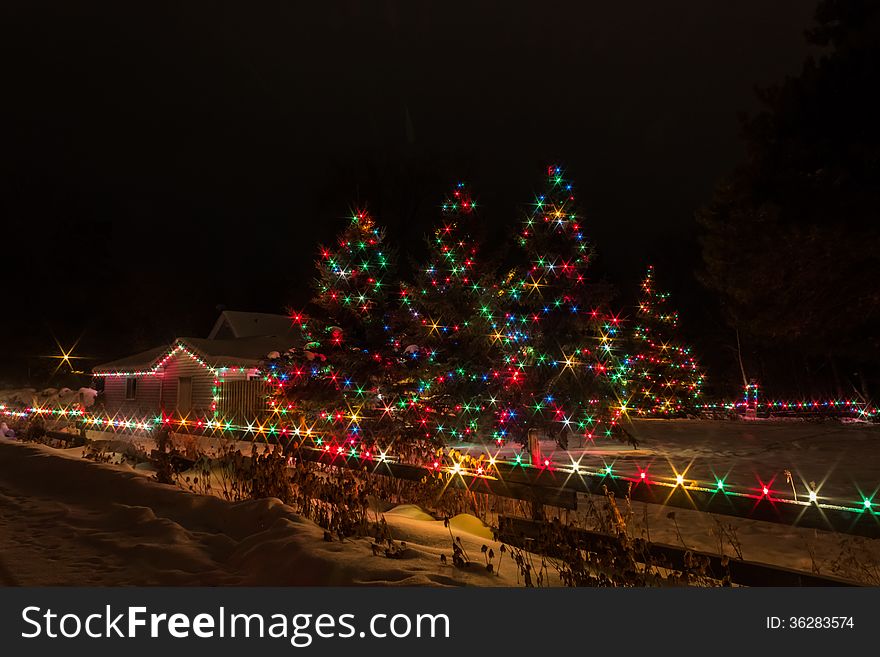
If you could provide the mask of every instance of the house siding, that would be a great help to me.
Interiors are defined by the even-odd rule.
[[[184,350],[171,352],[160,348],[137,355],[146,357],[143,361],[112,363],[101,369],[123,371],[150,367],[162,356],[164,365],[152,374],[133,377],[138,381],[134,400],[125,400],[127,377],[103,376],[104,391],[99,404],[107,414],[133,419],[141,419],[162,414],[188,417],[194,420],[214,419],[213,409],[215,375],[207,368],[199,364]],[[198,344],[204,343],[204,351],[211,354],[214,347],[231,349],[232,356],[208,356],[210,362],[226,358],[233,362],[251,363],[244,367],[237,365],[222,370],[221,378],[223,382],[217,391],[217,418],[237,424],[262,420],[269,415],[266,384],[260,378],[254,377],[258,360],[235,354],[242,351],[232,338],[229,345],[222,342],[213,343],[209,340],[189,339],[197,345],[188,345],[181,339],[184,348],[199,349]],[[272,336],[258,336],[246,344],[245,353],[250,349],[264,354],[279,341]],[[191,378],[191,396],[189,409],[178,409],[179,383],[182,378]],[[218,327],[217,332],[221,336],[232,328],[227,323]]]
[[[104,382],[104,407],[109,414],[118,414],[122,416],[139,418],[158,413],[160,406],[160,398],[162,382],[158,375],[136,377],[137,383],[135,398],[131,400],[125,399],[127,377],[105,377]]]
[[[104,409],[108,414],[139,418],[158,414],[162,411],[173,414],[177,409],[178,378],[183,377],[192,377],[192,407],[189,415],[200,417],[210,416],[212,411],[214,376],[211,372],[193,361],[186,354],[178,354],[170,358],[163,368],[153,375],[145,375],[137,377],[137,388],[134,400],[125,400],[126,377],[104,377]]]
[[[178,379],[182,377],[192,377],[192,407],[189,412],[193,417],[201,417],[208,416],[212,413],[211,408],[213,397],[214,375],[208,370],[192,360],[189,356],[179,353],[172,357],[166,364],[162,371],[161,376],[163,383],[161,401],[164,407],[165,412],[169,413],[177,410]]]

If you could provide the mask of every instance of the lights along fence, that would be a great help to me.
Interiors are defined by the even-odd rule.
[[[866,421],[880,421],[880,409],[856,399],[794,400],[769,400],[765,401],[749,400],[744,399],[733,402],[723,402],[699,404],[695,408],[702,413],[711,415],[723,412],[749,417],[749,411],[753,411],[754,416],[758,418],[797,418],[801,419],[822,418],[847,418]]]
[[[687,479],[670,465],[668,473],[652,471],[650,475],[635,462],[625,461],[619,466],[586,467],[576,462],[560,463],[549,460],[536,464],[530,463],[528,453],[519,453],[509,460],[497,459],[488,454],[481,460],[458,458],[446,455],[420,463],[405,463],[390,451],[371,451],[351,441],[341,442],[313,429],[270,422],[234,423],[228,420],[192,418],[153,417],[140,419],[94,416],[75,408],[49,409],[45,408],[13,409],[0,405],[0,414],[22,418],[37,415],[77,422],[84,428],[124,432],[150,432],[160,423],[177,432],[241,438],[245,440],[278,444],[288,449],[295,445],[302,458],[330,462],[341,467],[371,468],[379,474],[419,480],[426,476],[446,476],[455,487],[569,509],[576,507],[576,493],[602,495],[608,491],[635,501],[858,535],[880,539],[880,501],[874,500],[880,485],[857,488],[868,493],[851,500],[823,497],[817,489],[797,498],[785,490],[778,490],[759,482],[757,486],[739,485],[724,480],[706,481]],[[768,474],[766,481],[776,480]]]
[[[219,407],[224,416],[236,424],[245,424],[250,419],[264,417],[269,415],[266,399],[268,393],[266,383],[261,379],[253,379],[249,380],[236,380],[226,381],[222,386],[218,395]]]
[[[741,586],[858,586],[851,581],[691,550],[672,545],[639,541],[634,552],[638,561],[658,568],[684,572],[690,570],[697,561],[704,562],[706,577]],[[517,483],[515,475],[507,478],[491,476],[475,477],[455,467],[448,475],[448,485],[453,488],[469,490],[474,493],[494,495],[567,509],[576,509],[576,491],[565,488],[551,488],[541,485]],[[365,454],[356,450],[325,447],[298,447],[291,457],[342,467],[367,471],[373,474],[411,481],[422,481],[426,475],[425,468],[395,461],[384,453]],[[510,545],[552,554],[552,543],[540,540],[552,521],[529,519],[501,514],[495,539]],[[616,539],[608,534],[572,527],[578,547],[602,554],[617,549]],[[51,431],[53,437],[63,439],[71,435]],[[665,502],[675,507],[677,499]]]
[[[880,539],[880,515],[873,500],[865,498],[861,503],[851,503],[809,496],[808,500],[794,500],[763,485],[758,488],[733,487],[720,480],[713,485],[683,479],[681,475],[666,478],[650,476],[634,467],[635,473],[615,470],[611,465],[597,470],[574,465],[568,467],[532,466],[523,458],[510,462],[491,459],[479,470],[446,460],[438,460],[426,466],[400,463],[387,454],[366,453],[351,446],[326,443],[320,446],[301,445],[294,452],[301,458],[347,468],[366,469],[373,473],[419,481],[426,476],[445,476],[455,488],[465,488],[474,493],[489,494],[568,509],[577,509],[577,493],[602,496],[610,492],[619,498],[629,497],[632,501],[837,532]]]

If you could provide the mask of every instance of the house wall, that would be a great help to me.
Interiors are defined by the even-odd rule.
[[[138,382],[135,400],[125,400],[126,377],[105,377],[104,382],[104,409],[108,414],[139,418],[158,415],[162,410],[169,415],[177,412],[179,377],[192,377],[192,405],[189,415],[194,418],[212,417],[211,407],[213,399],[214,375],[184,353],[178,353],[171,357],[162,369],[155,374],[136,377]],[[224,383],[230,385],[227,392],[221,387],[219,403],[220,415],[233,422],[251,421],[265,412],[265,387],[261,380],[248,381],[247,372],[231,371],[223,376]]]
[[[163,383],[161,400],[167,414],[177,410],[178,381],[179,377],[192,377],[192,406],[190,414],[195,417],[204,417],[210,415],[213,398],[212,391],[214,383],[214,375],[209,371],[194,361],[184,353],[177,353],[166,364],[161,373]]]
[[[104,407],[107,413],[127,417],[141,418],[150,415],[158,414],[160,407],[160,394],[162,382],[158,375],[137,377],[137,386],[135,400],[125,400],[126,382],[126,377],[105,377],[104,382]]]

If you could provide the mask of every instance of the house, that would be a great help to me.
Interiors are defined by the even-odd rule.
[[[217,320],[208,336],[209,340],[257,337],[264,336],[284,336],[292,333],[292,325],[291,318],[285,315],[231,311],[223,311]]]
[[[94,376],[103,380],[103,410],[112,417],[140,420],[162,415],[199,421],[214,420],[239,424],[257,419],[266,413],[266,389],[259,371],[260,362],[272,351],[283,352],[292,347],[301,345],[288,317],[281,315],[223,311],[207,338],[180,337],[171,343],[96,366],[92,371]]]

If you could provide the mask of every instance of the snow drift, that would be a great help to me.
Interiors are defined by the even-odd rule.
[[[169,485],[162,485],[127,466],[98,464],[81,459],[82,448],[59,450],[0,438],[0,585],[257,585],[517,585],[513,568],[494,576],[476,564],[465,571],[440,562],[440,553],[451,554],[451,532],[461,537],[466,550],[478,557],[483,543],[498,551],[499,544],[490,540],[489,530],[475,517],[457,517],[449,529],[423,512],[414,514],[401,509],[386,516],[394,538],[408,543],[399,560],[373,555],[368,538],[326,542],[323,530],[274,498],[233,503],[211,496],[196,495]]]

